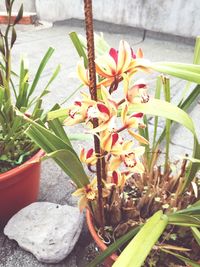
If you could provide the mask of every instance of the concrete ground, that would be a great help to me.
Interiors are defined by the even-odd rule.
[[[18,37],[16,45],[13,51],[13,64],[16,71],[19,69],[19,60],[22,55],[26,55],[28,59],[32,78],[36,71],[39,61],[50,45],[56,49],[41,78],[38,93],[46,83],[56,65],[61,63],[61,71],[58,77],[52,86],[52,92],[46,98],[44,102],[45,108],[49,109],[55,102],[61,103],[78,87],[79,81],[76,76],[75,67],[79,59],[67,33],[74,31],[84,34],[83,22],[71,20],[56,24],[52,27],[44,27],[40,30],[31,26],[20,26],[18,30]],[[153,61],[178,61],[191,63],[193,58],[193,41],[167,36],[161,36],[147,32],[146,35],[142,31],[127,27],[121,27],[107,24],[95,23],[95,31],[103,31],[108,42],[114,47],[118,47],[119,40],[124,39],[128,41],[135,51],[138,47],[142,47],[145,57]],[[48,266],[69,267],[85,267],[87,264],[86,258],[91,258],[95,253],[95,248],[85,225],[80,238],[73,252],[63,262],[54,265],[50,264],[43,264],[39,262],[29,253],[19,248],[16,242],[9,240],[0,232],[0,267],[37,267]],[[42,174],[39,201],[46,201],[64,204],[76,205],[77,200],[70,196],[73,188],[68,177],[58,168],[52,160],[48,160],[42,164]],[[180,155],[184,153],[191,153],[192,145],[191,134],[179,127],[177,129],[173,128],[171,155]],[[172,78],[171,84],[172,86],[172,99],[176,103],[180,96],[185,84],[186,83]],[[198,121],[198,115],[199,105],[198,98],[190,111],[199,131],[200,127]],[[155,84],[155,74],[148,79],[151,94]],[[75,147],[78,149],[80,145],[88,145],[87,141],[75,142]],[[69,131],[80,131],[79,127],[74,128]],[[160,123],[160,130],[163,126],[162,120]],[[69,100],[68,105],[72,102],[74,98]]]

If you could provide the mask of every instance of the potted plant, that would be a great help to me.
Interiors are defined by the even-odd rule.
[[[143,81],[134,81],[135,72],[150,72],[155,71],[167,74],[199,84],[200,76],[199,38],[197,41],[194,64],[188,64],[168,62],[151,62],[145,59],[141,48],[135,54],[127,42],[121,40],[118,51],[109,47],[102,38],[98,39],[96,52],[102,56],[95,58],[92,21],[91,1],[85,0],[87,44],[88,57],[86,54],[84,41],[80,41],[76,34],[72,32],[71,37],[79,54],[83,57],[83,61],[79,63],[77,68],[79,76],[85,86],[89,87],[90,95],[82,91],[82,99],[75,101],[73,105],[65,109],[53,111],[48,114],[48,119],[54,126],[62,120],[68,127],[80,123],[85,123],[94,138],[94,148],[82,149],[79,159],[62,127],[58,128],[54,127],[54,133],[44,125],[39,124],[35,121],[25,118],[31,124],[25,133],[31,138],[47,153],[46,157],[52,157],[72,179],[78,189],[73,194],[80,197],[79,203],[80,211],[87,207],[87,216],[88,224],[93,236],[100,247],[104,250],[107,244],[111,244],[102,254],[88,266],[95,266],[112,254],[109,266],[137,267],[144,266],[199,266],[200,218],[199,184],[196,175],[199,168],[200,148],[194,124],[191,118],[185,111],[199,94],[198,85],[187,98],[182,99],[177,107],[171,103],[169,78],[163,75],[158,77],[157,85],[154,98],[148,95],[148,85]],[[170,128],[175,121],[189,130],[194,140],[193,157],[184,155],[176,173],[169,160]],[[150,146],[147,114],[154,116],[153,142]],[[161,134],[157,135],[158,117],[165,117],[165,128]],[[165,139],[164,161],[158,164],[158,159],[161,154],[158,145]],[[85,173],[81,162],[85,163],[91,173],[91,177]],[[164,100],[160,97],[162,89],[164,93]],[[118,250],[117,255],[112,253]],[[123,96],[119,98],[123,91]]]
[[[34,119],[40,119],[45,121],[45,114],[42,108],[42,97],[48,93],[49,86],[56,76],[59,70],[59,66],[55,71],[46,86],[38,97],[35,93],[41,75],[54,50],[53,48],[49,48],[39,66],[36,74],[32,82],[29,79],[29,70],[23,58],[20,63],[20,75],[16,74],[12,68],[12,63],[11,52],[17,37],[15,26],[23,16],[23,5],[21,6],[14,22],[11,22],[12,8],[14,1],[6,0],[5,2],[8,15],[8,23],[4,32],[0,29],[0,54],[1,58],[0,65],[0,226],[3,226],[12,215],[24,207],[37,199],[39,188],[40,168],[40,164],[39,160],[44,153],[38,146],[34,144],[32,140],[25,135],[24,132],[28,126],[28,123],[16,115],[16,109]]]

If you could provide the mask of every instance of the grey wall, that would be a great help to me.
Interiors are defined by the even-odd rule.
[[[200,0],[93,0],[94,18],[98,20],[108,22],[136,27],[158,32],[166,33],[188,37],[195,37],[200,34],[200,25],[199,21],[200,11]],[[37,13],[42,20],[55,21],[73,18],[83,19],[83,0],[16,0],[16,5],[24,1],[25,11],[34,11],[36,6]],[[4,0],[0,0],[0,11],[4,5]]]
[[[199,21],[200,11],[200,0],[93,0],[94,18],[98,20],[119,24],[132,26],[142,28],[149,30],[168,33],[188,37],[194,37],[200,34],[200,25]],[[38,13],[42,19],[53,21],[71,18],[76,18],[83,19],[83,0],[36,0],[36,6]]]
[[[142,28],[149,30],[168,33],[188,37],[194,37],[200,34],[200,25],[199,21],[200,9],[200,0],[93,0],[94,17],[95,19],[118,24],[127,25]],[[83,19],[83,0],[36,0],[36,5],[38,13],[42,19],[53,21],[66,19],[69,18],[76,18]]]
[[[22,3],[24,4],[24,10],[27,12],[34,12],[36,10],[35,7],[35,0],[15,0],[13,8],[14,11],[18,11],[19,8]],[[0,11],[5,11],[5,0],[0,0]]]

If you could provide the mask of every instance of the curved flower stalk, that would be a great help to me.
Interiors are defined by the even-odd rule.
[[[88,168],[92,173],[96,172],[95,166],[99,158],[102,159],[102,183],[103,185],[102,194],[104,206],[104,220],[111,220],[114,224],[118,222],[122,215],[120,215],[120,205],[122,205],[120,195],[126,183],[126,180],[136,174],[142,175],[145,170],[141,158],[144,152],[144,147],[137,146],[137,142],[133,142],[133,139],[143,144],[148,144],[148,141],[138,133],[138,128],[144,128],[143,117],[143,113],[130,113],[130,107],[136,103],[145,103],[144,98],[148,99],[146,82],[141,82],[135,83],[131,88],[130,83],[131,75],[136,71],[134,63],[135,58],[143,56],[141,50],[135,55],[126,41],[121,41],[119,47],[119,52],[111,48],[109,55],[101,57],[101,65],[97,70],[99,83],[97,85],[99,92],[99,96],[97,101],[93,100],[87,94],[82,93],[83,100],[75,101],[73,105],[67,109],[68,116],[64,121],[64,125],[71,126],[80,123],[84,123],[90,133],[98,137],[100,144],[100,154],[94,151],[91,147],[87,152],[83,147],[80,154],[80,159]],[[98,192],[96,179],[93,179],[91,183],[75,191],[74,195],[80,196],[79,206],[81,210],[87,205],[95,215],[96,221],[100,217],[98,209]],[[112,94],[114,90],[109,90],[116,78],[120,83],[124,78],[123,87],[124,96],[120,99],[114,98]],[[82,63],[78,65],[78,75],[86,86],[90,86],[88,71],[85,68]],[[124,130],[130,134],[130,140],[124,140],[123,135]],[[98,125],[94,128],[93,120],[98,118]],[[113,208],[114,202],[118,203],[118,209]],[[121,112],[121,122],[118,116]],[[100,63],[97,59],[96,66]]]

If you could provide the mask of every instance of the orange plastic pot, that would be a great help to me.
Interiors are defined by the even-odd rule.
[[[95,242],[101,251],[103,251],[107,249],[107,247],[102,241],[99,236],[98,236],[94,227],[93,219],[91,214],[89,210],[86,210],[86,218],[89,231]],[[107,267],[111,267],[116,260],[118,256],[116,255],[118,254],[111,254],[104,262],[104,266]]]
[[[41,149],[34,156],[27,161],[21,165],[2,174],[0,174],[0,228],[2,228],[13,215],[21,209],[28,205],[37,200],[39,190],[40,176],[40,169],[41,165],[38,159],[41,158],[44,153]]]
[[[92,216],[89,210],[87,208],[86,213],[86,219],[89,231],[95,242],[101,251],[103,251],[107,249],[107,246],[105,245],[97,234],[95,229]],[[118,258],[117,254],[113,253],[115,254],[110,255],[104,262],[104,266],[107,267],[111,267],[117,259]],[[200,259],[198,262],[200,263]],[[190,267],[189,265],[188,267]]]

